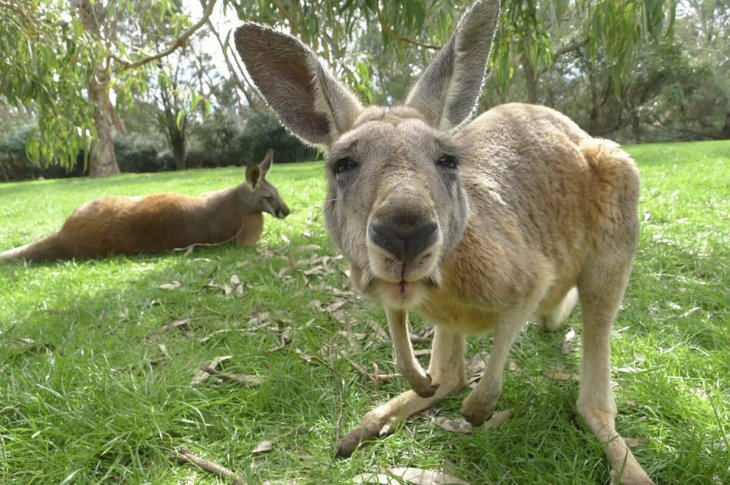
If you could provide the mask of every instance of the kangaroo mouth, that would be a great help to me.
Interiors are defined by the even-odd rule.
[[[440,289],[440,278],[437,271],[424,277],[416,279],[410,279],[402,278],[398,281],[391,278],[384,278],[374,275],[370,269],[364,272],[362,280],[359,283],[360,290],[369,297],[378,300],[387,307],[393,308],[408,309],[419,305],[431,290]]]

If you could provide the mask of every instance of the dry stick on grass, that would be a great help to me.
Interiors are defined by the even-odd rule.
[[[374,364],[374,371],[375,372],[371,373],[361,366],[352,360],[348,358],[345,359],[348,361],[353,368],[371,381],[377,389],[381,381],[382,382],[391,380],[402,377],[400,373],[384,374],[379,374],[377,364]]]
[[[192,253],[196,247],[212,247],[224,245],[229,243],[235,239],[237,235],[235,235],[230,238],[226,240],[216,243],[194,243],[188,246],[180,248],[174,248],[174,251],[180,252],[185,251],[186,256]]]
[[[247,482],[230,470],[211,461],[199,457],[195,455],[185,446],[181,446],[177,449],[176,458],[180,461],[190,462],[202,469],[209,472],[213,473],[222,478],[232,480],[232,483],[239,485],[245,485]]]
[[[338,396],[339,400],[338,405],[338,413],[336,423],[336,438],[335,442],[338,442],[340,440],[341,430],[344,418],[344,383],[342,379],[338,378],[337,380]]]
[[[257,376],[238,375],[225,373],[217,370],[208,365],[201,368],[202,370],[224,382],[232,382],[247,387],[259,387],[260,382]]]

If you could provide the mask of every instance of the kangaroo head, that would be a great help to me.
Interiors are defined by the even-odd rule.
[[[246,168],[246,180],[240,187],[239,194],[243,204],[246,208],[255,211],[266,212],[278,218],[282,219],[290,214],[290,210],[279,194],[276,188],[267,181],[265,177],[273,163],[273,149],[268,149],[262,162],[249,164]]]
[[[439,262],[460,242],[468,217],[468,205],[461,178],[461,163],[469,158],[469,147],[462,146],[452,135],[453,130],[470,115],[480,92],[499,11],[499,0],[482,0],[474,3],[461,18],[453,35],[428,66],[402,106],[390,109],[376,107],[364,108],[354,95],[336,79],[311,50],[292,37],[257,24],[247,23],[236,30],[235,40],[238,51],[257,87],[284,124],[305,142],[325,146],[328,193],[324,208],[326,225],[335,243],[350,262],[353,283],[363,291],[379,298],[388,307],[406,308],[418,304],[430,287],[439,286]]]

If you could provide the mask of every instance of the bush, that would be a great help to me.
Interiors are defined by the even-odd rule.
[[[118,165],[122,172],[132,172],[141,173],[165,171],[174,169],[175,165],[172,155],[163,147],[158,146],[154,141],[138,133],[131,133],[125,136],[117,136],[114,140],[114,147]]]
[[[69,170],[54,164],[43,167],[29,159],[26,154],[26,143],[35,125],[25,124],[8,133],[4,138],[0,139],[0,179],[8,181],[15,180],[37,179],[41,177],[48,178],[59,178],[80,176],[87,172],[84,163],[84,153],[78,153],[76,164]]]
[[[269,110],[262,112],[253,112],[248,115],[243,136],[241,140],[241,152],[250,154],[249,162],[261,160],[269,148],[273,148],[275,152],[275,162],[284,163],[315,160],[317,154],[316,150],[306,145],[284,128],[276,117]]]

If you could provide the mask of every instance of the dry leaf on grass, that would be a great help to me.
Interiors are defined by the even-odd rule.
[[[624,439],[626,443],[626,445],[630,448],[641,446],[644,442],[644,440],[639,438],[631,438],[625,437]]]
[[[466,372],[468,376],[477,376],[481,374],[485,368],[489,357],[489,352],[480,352],[471,357],[471,358],[468,362]]]
[[[316,244],[308,244],[306,245],[298,246],[292,250],[292,253],[297,254],[307,252],[313,252],[321,249],[321,246],[320,246]]]
[[[388,470],[384,473],[365,473],[353,477],[352,482],[360,484],[370,484],[397,485],[404,482],[416,485],[445,485],[449,484],[462,485],[469,485],[468,483],[460,479],[439,471],[414,468],[397,467]]]
[[[281,331],[279,337],[279,344],[271,348],[266,351],[268,353],[273,353],[283,349],[292,342],[291,331],[291,326],[285,326]]]
[[[238,297],[242,297],[244,294],[244,287],[241,281],[237,275],[233,274],[230,279],[230,282],[232,290]]]
[[[552,380],[567,381],[574,381],[579,382],[580,378],[578,374],[567,374],[559,370],[553,370],[546,376]]]
[[[177,319],[161,327],[161,331],[165,332],[174,329],[178,329],[185,332],[190,330],[190,319]]]
[[[507,409],[494,414],[488,421],[484,423],[483,427],[486,429],[493,429],[512,417],[513,413],[512,409]]]
[[[561,347],[561,353],[565,355],[571,352],[572,343],[576,336],[576,333],[571,327],[565,335],[562,342]]]
[[[295,351],[305,362],[310,363],[312,362],[313,358],[312,356],[301,350],[297,348]]]
[[[125,321],[129,320],[129,308],[127,307],[125,307],[121,309],[119,315],[120,320]]]
[[[384,341],[388,341],[388,335],[382,327],[377,321],[373,320],[368,320],[367,324],[371,330],[373,335],[377,340]]]
[[[324,311],[331,314],[335,313],[338,310],[344,306],[347,302],[342,300],[333,303],[324,308]]]
[[[169,354],[167,347],[164,343],[157,344],[159,349],[165,358],[170,359],[171,357]]]
[[[256,447],[252,450],[252,454],[259,454],[269,452],[273,450],[273,442],[269,440],[264,440],[260,442],[256,445]]]
[[[223,362],[231,359],[234,357],[231,355],[225,355],[216,357],[208,363],[203,365],[196,372],[191,384],[195,385],[200,383],[207,379],[211,374],[204,369],[215,369]]]
[[[260,381],[259,377],[255,375],[237,374],[224,373],[212,368],[206,366],[201,369],[217,379],[217,381],[222,383],[227,382],[234,383],[247,388],[260,387]]]
[[[199,337],[198,342],[203,343],[205,343],[210,340],[214,337],[221,334],[226,333],[233,331],[241,331],[244,329],[232,328],[224,328],[215,331],[208,335],[200,338]]]
[[[686,311],[682,314],[682,317],[685,318],[700,310],[702,308],[695,306]]]
[[[268,249],[267,249],[263,247],[257,246],[255,247],[256,251],[262,259],[267,259],[273,257],[273,252]]]
[[[169,290],[173,290],[177,289],[181,287],[181,283],[178,281],[173,281],[170,283],[163,284],[159,286],[162,289]]]
[[[473,428],[472,424],[468,422],[463,418],[459,419],[452,419],[445,417],[440,416],[434,418],[432,422],[437,426],[447,431],[463,434],[468,434],[472,433]]]

